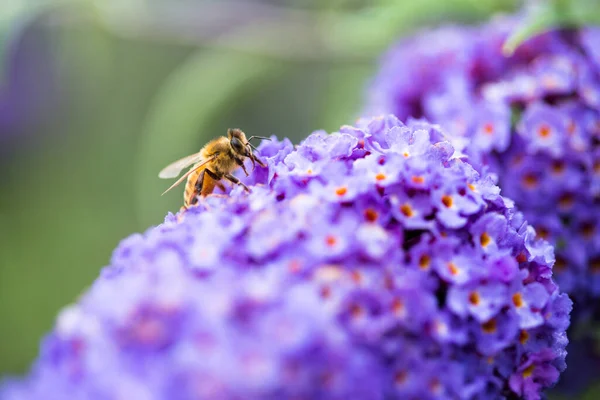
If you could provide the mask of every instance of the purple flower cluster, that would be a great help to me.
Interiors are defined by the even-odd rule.
[[[502,44],[517,21],[512,19],[499,19],[480,27],[447,27],[401,42],[384,57],[381,69],[372,86],[367,114],[394,113],[400,118],[423,117],[440,124],[464,146],[473,164],[496,173],[504,195],[512,199],[534,227],[538,235],[550,241],[556,248],[555,278],[562,289],[573,297],[581,314],[591,314],[600,297],[600,134],[600,28],[584,28],[579,30],[553,31],[526,41],[510,58],[502,54]]]
[[[313,133],[295,149],[288,140],[264,142],[258,150],[269,166],[257,169],[245,182],[253,191],[248,195],[238,186],[226,195],[211,195],[186,212],[168,216],[164,224],[122,241],[107,268],[82,298],[59,315],[54,331],[45,339],[40,356],[28,378],[4,385],[5,400],[78,398],[87,399],[307,399],[484,399],[514,397],[539,400],[542,390],[554,384],[563,368],[571,302],[552,280],[553,247],[539,239],[510,201],[501,196],[490,175],[481,174],[465,161],[437,127],[414,119],[406,125],[390,115],[343,127],[335,134]]]
[[[0,71],[0,163],[3,156],[9,155],[12,148],[9,144],[18,136],[22,136],[38,124],[48,120],[57,107],[57,98],[61,95],[57,82],[57,74],[54,61],[55,59],[48,35],[36,20],[20,28],[6,33],[10,35],[10,39],[2,38],[7,41],[5,51],[0,60],[2,64]]]

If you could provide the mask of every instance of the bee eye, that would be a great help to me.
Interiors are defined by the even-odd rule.
[[[244,147],[240,140],[234,137],[234,138],[231,139],[231,145],[235,151],[239,153],[243,153],[244,151]]]

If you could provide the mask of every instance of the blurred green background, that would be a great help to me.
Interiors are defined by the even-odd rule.
[[[250,134],[288,136],[296,143],[315,129],[336,130],[341,124],[352,123],[360,112],[361,97],[381,51],[399,36],[445,21],[471,22],[486,19],[496,12],[515,10],[517,0],[419,0],[415,1],[321,0],[278,1],[90,0],[1,0],[0,5],[0,279],[0,375],[24,373],[36,355],[40,338],[49,330],[59,309],[72,301],[95,279],[101,267],[108,263],[112,249],[129,234],[160,223],[168,211],[177,211],[182,202],[180,189],[160,197],[168,182],[157,179],[157,172],[170,161],[198,150],[208,140],[224,133],[228,127],[239,127]]]

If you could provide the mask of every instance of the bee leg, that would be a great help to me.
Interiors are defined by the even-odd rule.
[[[244,184],[236,177],[230,174],[225,174],[224,177],[233,183],[241,186],[248,192],[250,192],[250,189]]]
[[[235,158],[236,163],[241,167],[244,172],[246,176],[250,176],[249,175],[245,167],[243,160],[241,160],[237,158]]]
[[[204,197],[212,192],[212,187],[209,185],[213,182],[208,182],[208,187],[206,188],[204,187],[205,179],[205,174],[208,174],[220,188],[225,189],[218,181],[218,177],[211,171],[207,169],[203,169],[199,174],[194,186],[194,189],[192,195],[192,200],[189,202],[193,205],[197,204],[199,199],[197,196]]]
[[[197,193],[201,192],[203,186],[204,178],[205,174],[207,170],[205,169],[203,169],[199,174],[197,179],[195,183],[195,187],[194,188]]]
[[[216,186],[217,186],[223,191],[225,191],[226,190],[224,185],[221,182],[222,176],[220,176],[216,173],[212,172],[211,170],[205,169],[204,171],[211,177],[214,182]]]
[[[252,153],[252,158],[254,162],[258,163],[261,167],[267,167],[267,165],[257,157],[253,154]]]

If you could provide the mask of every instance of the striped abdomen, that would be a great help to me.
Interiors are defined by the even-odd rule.
[[[204,173],[205,168],[200,168],[199,170],[195,171],[188,176],[186,185],[184,193],[184,205],[188,207],[197,203],[198,200],[197,195],[205,196],[213,192],[214,189],[217,184],[217,181],[213,180],[208,174]],[[202,187],[199,187],[200,183],[199,181],[200,177],[202,180]]]

